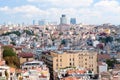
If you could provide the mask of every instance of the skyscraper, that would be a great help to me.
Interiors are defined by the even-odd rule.
[[[66,15],[63,14],[60,19],[60,24],[67,24],[67,20]]]
[[[76,18],[71,18],[70,20],[70,24],[76,24]]]
[[[35,25],[35,20],[33,20],[33,25]]]
[[[40,26],[44,26],[46,23],[46,21],[44,20],[39,20],[38,23]]]

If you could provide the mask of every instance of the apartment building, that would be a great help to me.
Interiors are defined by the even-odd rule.
[[[65,51],[49,52],[43,52],[42,56],[42,60],[46,63],[49,68],[52,75],[52,76],[56,74],[53,73],[60,69],[62,68],[71,67],[80,67],[93,71],[95,73],[97,73],[97,53],[96,51],[82,50],[72,50],[70,51]]]
[[[22,74],[23,80],[50,80],[50,76],[48,67],[43,63],[45,62],[39,61],[29,61],[31,62],[26,62],[21,66],[22,68]]]

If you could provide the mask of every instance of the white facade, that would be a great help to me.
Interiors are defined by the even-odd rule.
[[[101,66],[100,64],[99,67],[99,73],[103,72],[107,72],[108,65],[107,64],[102,62]]]
[[[42,61],[33,61],[31,62],[27,62],[22,65],[22,74],[23,80],[49,80],[50,79],[50,75],[49,70],[46,66]]]

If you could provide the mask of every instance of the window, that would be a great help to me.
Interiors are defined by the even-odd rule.
[[[93,67],[93,63],[91,66]]]
[[[62,59],[60,59],[60,62],[62,62]]]
[[[91,65],[88,66],[91,67]]]
[[[58,66],[58,64],[55,65]]]
[[[93,59],[93,56],[90,56],[89,59]]]
[[[70,60],[71,62],[71,57]]]
[[[59,65],[62,67],[62,64]]]
[[[94,70],[93,68],[92,71]]]
[[[74,57],[73,60],[74,62]]]
[[[72,65],[70,62],[70,67]]]
[[[2,72],[0,72],[0,76],[2,76]]]
[[[84,64],[87,65],[87,63]]]
[[[87,61],[87,59],[84,60]]]
[[[56,62],[58,62],[58,59],[56,59]]]

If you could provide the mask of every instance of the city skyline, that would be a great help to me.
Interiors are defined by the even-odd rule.
[[[51,22],[57,22],[59,25],[60,20],[59,19],[63,13],[64,14],[65,14],[68,20],[68,22],[70,18],[75,17],[77,21],[77,23],[95,24],[97,24],[110,23],[119,25],[120,17],[120,1],[118,0],[74,0],[74,4],[72,1],[68,0],[63,0],[65,1],[59,0],[0,0],[0,17],[1,21],[0,24],[12,22],[10,23],[25,23],[32,24],[33,19],[34,20],[38,20],[45,19]]]

